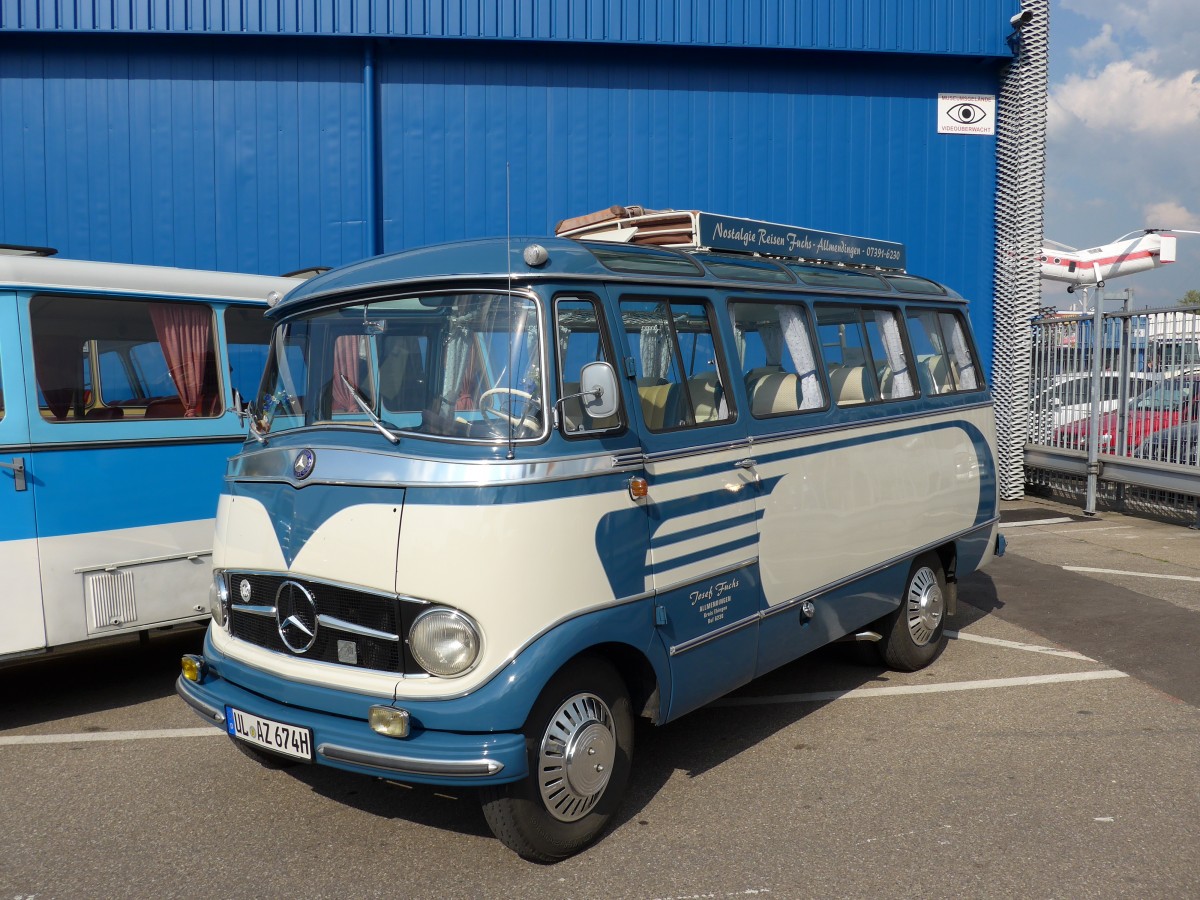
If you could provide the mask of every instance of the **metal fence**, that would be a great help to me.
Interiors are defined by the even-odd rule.
[[[1095,512],[1098,505],[1128,505],[1145,512],[1195,521],[1200,493],[1200,306],[1131,311],[1128,291],[1122,311],[1042,315],[1032,320],[1032,372],[1028,405],[1028,441],[1024,452],[1026,485],[1082,498],[1086,512]],[[1103,308],[1103,289],[1095,291],[1096,306]]]

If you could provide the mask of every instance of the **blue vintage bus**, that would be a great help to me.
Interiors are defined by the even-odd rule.
[[[331,272],[295,289],[269,313],[276,327],[245,445],[227,468],[214,541],[213,617],[201,656],[186,656],[177,691],[203,718],[226,729],[239,747],[264,760],[317,763],[398,781],[479,787],[487,820],[500,840],[528,859],[551,862],[576,852],[599,836],[620,802],[632,761],[634,716],[664,724],[820,646],[846,637],[872,641],[887,665],[913,671],[937,657],[960,578],[984,565],[998,549],[993,409],[969,330],[965,301],[943,285],[906,273],[900,244],[695,212],[617,208],[561,224],[555,238],[469,241],[378,257]]]
[[[246,431],[235,412],[235,395],[254,396],[264,364],[270,326],[263,316],[269,301],[296,286],[301,280],[70,260],[0,251],[0,565],[6,584],[0,595],[0,660],[39,654],[55,648],[204,619],[208,616],[213,521],[224,462],[240,446]]]

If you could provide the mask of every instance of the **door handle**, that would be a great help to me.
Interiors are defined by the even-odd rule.
[[[21,457],[14,457],[11,463],[0,462],[0,468],[5,468],[13,471],[14,485],[16,491],[23,491],[27,490],[25,470],[25,460]]]
[[[748,472],[753,475],[756,484],[760,482],[760,477],[756,469],[757,464],[755,459],[751,458],[745,458],[734,463],[734,467]]]

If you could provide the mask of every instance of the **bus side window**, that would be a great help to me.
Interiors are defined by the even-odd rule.
[[[615,430],[623,426],[620,409],[608,418],[595,419],[587,413],[584,398],[574,395],[579,393],[582,367],[590,363],[600,361],[613,364],[609,343],[599,320],[596,300],[574,297],[557,297],[554,304],[556,347],[558,359],[558,396],[564,399],[561,405],[562,429],[567,435]]]
[[[638,390],[645,422],[652,432],[730,421],[733,413],[720,357],[716,347],[707,304],[690,300],[622,300],[621,312],[629,352],[635,361]]]
[[[35,297],[29,305],[40,411],[43,418],[55,422],[101,419],[213,417],[221,413],[213,310],[207,304],[155,301],[57,297]]]
[[[878,376],[865,331],[861,309],[851,306],[817,305],[816,310],[818,338],[827,369],[834,402],[840,407],[876,402],[880,399]]]
[[[922,390],[929,395],[977,389],[980,382],[972,350],[963,321],[957,313],[921,309],[908,312],[909,334],[916,360],[916,367]]]
[[[773,304],[758,302],[738,302],[731,305],[731,312],[743,377],[753,417],[760,418],[825,408],[826,402],[818,372],[810,326],[805,308],[797,304]]]

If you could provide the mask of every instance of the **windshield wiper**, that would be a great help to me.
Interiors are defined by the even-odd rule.
[[[352,398],[361,411],[367,416],[376,429],[393,444],[398,444],[400,439],[390,431],[387,428],[344,374],[339,374],[340,379],[350,392]]]

